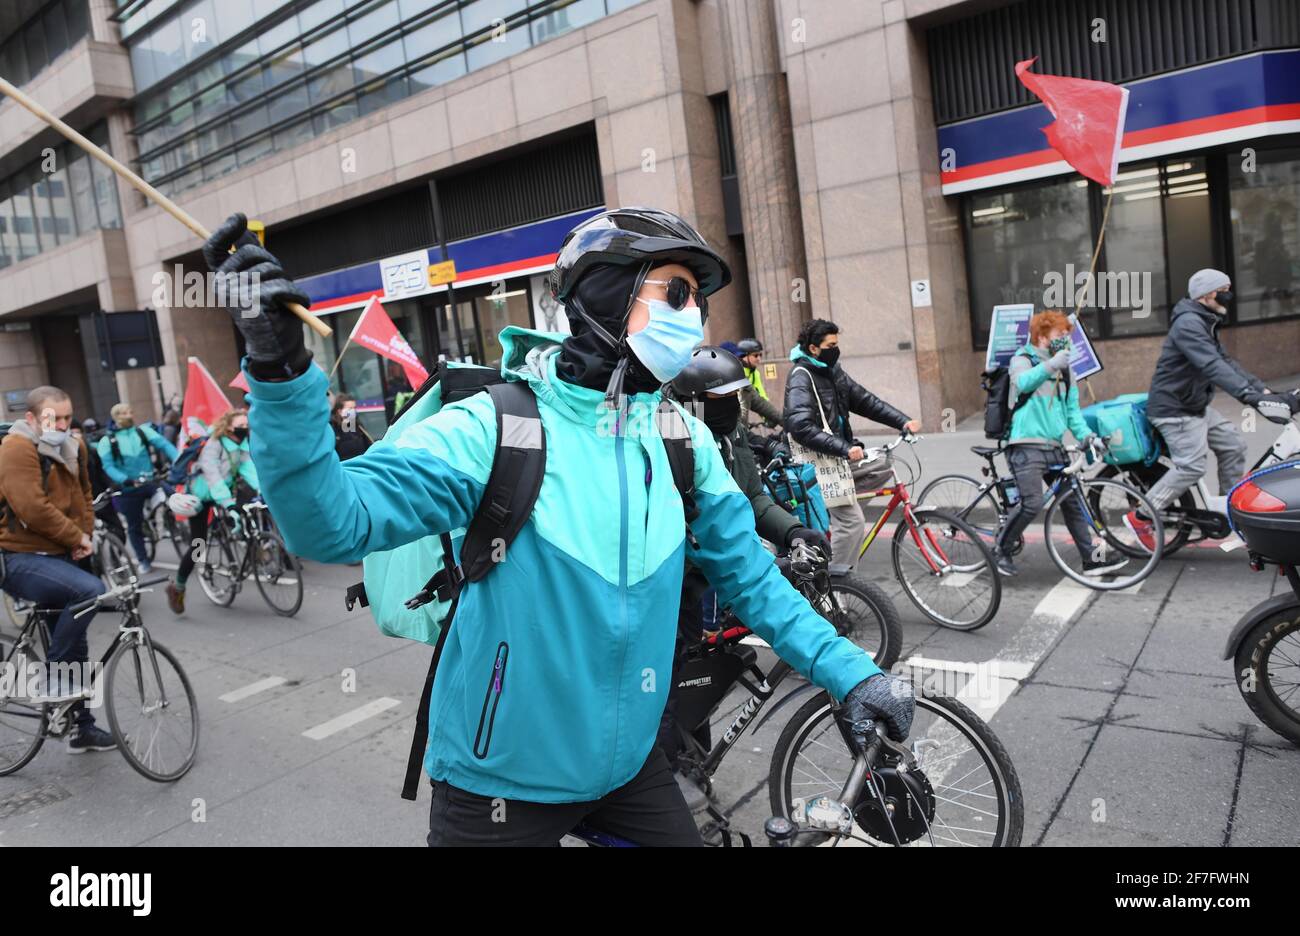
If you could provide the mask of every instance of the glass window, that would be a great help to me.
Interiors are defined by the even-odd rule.
[[[282,88],[272,95],[269,102],[270,122],[274,125],[278,125],[307,109],[308,103],[306,84],[300,81],[291,86]]]
[[[313,116],[313,130],[318,135],[323,134],[354,119],[359,115],[354,95],[349,95],[323,111]]]
[[[427,12],[436,7],[445,0],[398,0],[399,13],[402,20],[405,21]],[[445,13],[449,12],[455,18],[457,3],[452,2],[447,10],[442,11]]]
[[[286,5],[290,0],[253,0],[253,4],[256,18],[259,20],[265,17]]]
[[[421,25],[403,37],[407,62],[412,62],[437,50],[447,47],[461,38],[460,24],[455,6],[445,10],[435,19]]]
[[[88,9],[88,0],[64,0],[64,11],[70,45],[73,45],[90,34],[90,27]]]
[[[307,84],[310,100],[313,105],[321,103],[353,87],[352,73],[350,65],[346,62],[341,62],[316,74],[308,80]]]
[[[21,36],[14,36],[3,46],[1,62],[5,69],[4,73],[13,84],[21,86],[29,81],[30,77],[26,62],[25,48]]]
[[[130,57],[133,76],[137,87],[142,88],[151,87],[158,79],[158,64],[156,55],[150,37],[146,38],[130,48]]]
[[[63,161],[65,153],[60,152],[59,157],[59,167],[49,176],[48,183],[53,219],[52,226],[59,243],[66,243],[77,237],[78,231],[73,209],[67,166]]]
[[[178,16],[181,26],[186,61],[193,61],[217,47],[221,41],[213,0],[198,0],[187,8]]]
[[[79,231],[84,232],[99,228],[97,215],[89,157],[77,150],[73,150],[75,156],[69,161],[68,171],[72,202]]]
[[[42,251],[51,250],[60,243],[56,231],[50,195],[50,187],[48,177],[34,169],[32,173],[31,197]]]
[[[396,0],[377,0],[377,2],[364,8],[360,16],[351,20],[348,25],[348,36],[351,47],[355,49],[384,31],[398,24],[399,16]]]
[[[341,16],[345,5],[345,0],[317,0],[314,4],[298,12],[299,34],[305,34],[328,20]]]
[[[642,0],[605,0],[607,9],[610,14],[632,6],[644,1]]]
[[[7,185],[0,192],[0,268],[6,267],[17,261],[18,249],[16,234],[14,228],[14,209]]]
[[[1163,213],[1161,194],[1162,175],[1160,165],[1153,163],[1125,166],[1117,173],[1105,240],[1106,269],[1099,268],[1092,298],[1110,320],[1110,334],[1123,335],[1162,331],[1167,318],[1166,285],[1167,281],[1164,258]],[[1086,181],[1076,179],[1074,186],[1087,185]],[[1111,189],[1103,189],[1103,198]],[[1136,289],[1142,296],[1131,295]]]
[[[42,17],[41,21],[45,36],[48,58],[51,62],[68,49],[69,45],[68,31],[63,9],[59,3],[47,8]]]
[[[234,140],[230,121],[222,121],[201,132],[197,136],[198,154],[201,159],[207,157],[231,144]]]
[[[221,0],[216,8],[220,23],[220,35],[227,39],[233,38],[256,21],[256,16],[253,6],[252,0]]]
[[[457,49],[427,66],[412,73],[410,77],[412,94],[447,82],[466,73],[465,53]]]
[[[246,43],[237,49],[223,55],[221,60],[224,73],[230,75],[235,73],[259,59],[256,41]]]
[[[17,243],[16,259],[20,261],[37,255],[40,251],[40,242],[37,235],[37,228],[32,206],[30,188],[26,180],[19,176],[14,183],[13,207],[14,217],[14,227]]]
[[[409,94],[407,78],[401,74],[384,79],[379,79],[361,87],[358,94],[358,107],[360,115],[366,115],[403,99]]]
[[[246,141],[240,144],[235,153],[240,167],[249,165],[273,151],[273,142],[271,133],[265,133],[251,140]]]
[[[193,109],[194,125],[201,125],[217,118],[232,106],[232,102],[228,96],[226,87],[220,84],[210,88],[198,96],[194,103],[186,106]]]
[[[203,181],[209,181],[225,175],[237,169],[237,161],[233,152],[227,152],[226,154],[205,162],[203,166]]]
[[[400,67],[404,64],[401,39],[396,39],[384,45],[375,48],[357,57],[353,63],[356,85],[364,84]]]
[[[277,152],[287,150],[312,139],[314,135],[313,124],[311,118],[306,118],[276,130],[273,136],[274,147]]]
[[[578,0],[568,5],[540,16],[531,23],[533,44],[537,44],[588,24],[605,15],[603,0]]]
[[[23,39],[25,44],[29,76],[34,77],[48,65],[48,58],[45,45],[44,30],[39,20],[33,22],[23,31]]]
[[[266,56],[296,39],[298,35],[298,28],[295,19],[291,17],[259,35],[257,41],[260,56]]]
[[[1168,267],[1168,303],[1175,304],[1185,295],[1189,278],[1198,270],[1222,265],[1215,257],[1211,203],[1204,157],[1167,159],[1165,167],[1163,207],[1165,214],[1166,255]]]
[[[973,193],[966,200],[969,257],[968,270],[977,346],[983,347],[987,342],[992,309],[997,304],[1032,303],[1042,308],[1050,274],[1063,283],[1066,262],[1088,264],[1093,243],[1089,217],[1087,189],[1068,179],[996,193]],[[1055,305],[1066,305],[1064,296]]]
[[[498,338],[501,331],[509,325],[517,325],[531,329],[531,307],[526,290],[522,285],[522,281],[517,281],[521,284],[500,294],[475,298],[483,334],[485,363],[490,366],[500,366],[503,350]]]
[[[261,95],[264,89],[263,68],[255,67],[243,73],[239,78],[231,80],[227,87],[231,98],[237,103],[245,103],[253,100]]]
[[[184,43],[179,19],[170,19],[154,31],[147,40],[154,49],[157,73],[156,78],[160,80],[170,75],[182,67],[185,63]]]
[[[232,136],[234,140],[242,140],[259,132],[268,126],[267,105],[260,104],[250,110],[241,113],[231,118]]]
[[[341,28],[325,34],[309,44],[304,49],[304,59],[307,69],[322,65],[344,53],[348,50],[348,39],[346,30]]]
[[[1236,274],[1232,288],[1236,296],[1236,317],[1240,322],[1300,314],[1300,146],[1277,150],[1257,150],[1257,159],[1252,172],[1243,171],[1240,156],[1228,156],[1229,189]]]
[[[267,63],[264,72],[265,83],[268,89],[272,88],[303,73],[303,63],[302,50],[300,46],[294,45],[283,51]]]
[[[101,228],[117,229],[122,226],[115,173],[97,160],[93,160],[91,165],[99,220]],[[107,128],[102,124],[98,124],[88,135],[91,141],[109,152]]]
[[[484,33],[484,39],[466,50],[468,67],[472,71],[513,55],[529,47],[530,43],[530,33],[527,23],[508,31],[501,36],[495,38],[492,33]]]
[[[498,20],[504,21],[512,14],[517,13],[527,7],[527,0],[475,0],[463,6],[460,12],[465,36],[491,26]]]

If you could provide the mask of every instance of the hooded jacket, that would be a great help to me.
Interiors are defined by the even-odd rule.
[[[1084,419],[1078,400],[1078,389],[1068,372],[1057,378],[1047,368],[1037,349],[1027,343],[1014,354],[1008,366],[1012,390],[1009,403],[1016,408],[1012,421],[1008,444],[1044,447],[1060,446],[1067,428],[1080,443],[1093,433]],[[1031,398],[1020,405],[1020,398],[1029,394]]]
[[[703,570],[725,603],[788,662],[839,699],[878,669],[867,654],[837,634],[782,577],[754,531],[754,512],[728,473],[708,427],[683,412],[694,445],[697,518],[690,526],[699,547],[687,544],[683,508],[654,415],[659,392],[632,394],[625,415],[604,407],[604,392],[558,378],[559,336],[509,326],[501,334],[503,376],[528,382],[537,399],[547,454],[545,475],[533,512],[497,567],[463,591],[433,685],[425,769],[431,777],[479,795],[543,802],[593,801],[628,782],[641,769],[655,741],[670,684],[685,559]],[[253,450],[265,497],[293,553],[340,564],[468,524],[478,507],[492,467],[497,429],[491,397],[484,393],[453,404],[343,464],[335,453],[322,371],[312,367],[290,381],[263,384],[249,375]]]
[[[83,443],[69,437],[58,450],[40,442],[25,420],[14,423],[0,445],[0,498],[5,504],[0,531],[0,548],[12,552],[64,555],[79,545],[83,534],[90,535],[94,527],[93,501],[87,464],[88,454]],[[49,475],[42,481],[41,457],[49,459]]]
[[[104,471],[113,482],[119,485],[142,476],[151,476],[156,472],[147,447],[157,449],[169,464],[175,460],[177,453],[175,447],[150,426],[133,426],[109,431],[98,442],[96,448],[99,459]],[[113,440],[117,441],[117,453],[120,458],[114,456]]]
[[[1184,298],[1175,305],[1170,322],[1169,331],[1157,361],[1150,388],[1147,405],[1147,418],[1173,418],[1185,416],[1203,416],[1213,397],[1215,384],[1241,402],[1251,405],[1265,389],[1263,382],[1245,370],[1227,354],[1217,336],[1224,318],[1196,300]]]
[[[786,381],[784,408],[784,422],[787,432],[797,441],[809,449],[846,458],[854,442],[848,414],[856,414],[899,430],[909,421],[909,417],[868,391],[846,374],[838,362],[830,368],[797,346],[791,350],[790,359],[794,365]],[[823,411],[831,432],[824,431],[822,419]]]

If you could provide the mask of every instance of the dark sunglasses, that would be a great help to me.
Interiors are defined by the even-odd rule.
[[[686,308],[688,302],[693,295],[702,317],[707,317],[707,297],[694,287],[684,277],[674,276],[667,280],[646,279],[642,282],[650,284],[664,286],[666,290],[666,298],[669,305],[676,311],[681,311]]]

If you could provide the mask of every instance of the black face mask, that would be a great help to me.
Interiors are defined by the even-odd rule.
[[[1233,301],[1235,297],[1233,293],[1229,290],[1223,290],[1218,292],[1215,300],[1221,305],[1225,305],[1225,306]]]
[[[248,436],[249,431],[247,427],[240,427],[238,428],[232,428],[230,431],[231,436],[238,442],[242,443]]]
[[[604,392],[620,359],[620,350],[610,346],[578,316],[572,314],[569,319],[573,334],[563,342],[557,365],[557,374],[567,382]],[[620,338],[639,269],[633,266],[625,267],[602,265],[590,269],[578,284],[575,292],[585,311],[613,337]],[[659,383],[633,355],[629,355],[623,386],[623,393],[653,392],[659,388]]]
[[[817,359],[827,367],[833,367],[838,361],[840,352],[838,346],[832,346],[832,347],[820,349]]]
[[[712,398],[706,397],[697,411],[705,425],[716,435],[728,435],[736,428],[740,412],[740,403],[737,395],[732,394],[721,398]]]

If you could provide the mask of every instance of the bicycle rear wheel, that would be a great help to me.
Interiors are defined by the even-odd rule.
[[[959,701],[940,694],[917,695],[914,724],[906,743],[918,759],[918,769],[905,778],[896,766],[884,763],[874,771],[887,799],[893,800],[903,828],[899,843],[916,847],[1017,847],[1021,841],[1024,820],[1022,795],[1016,771],[1004,747],[985,722]],[[813,696],[791,717],[776,744],[769,773],[769,795],[772,814],[789,818],[802,811],[799,807],[818,795],[838,798],[855,760],[836,722],[832,699],[824,692]],[[883,836],[871,794],[865,791],[857,803],[849,804],[856,816],[855,836],[877,846],[896,844],[892,834]],[[802,846],[828,843],[831,836],[805,832],[795,840]]]
[[[976,630],[991,621],[1000,606],[1001,584],[991,549],[974,529],[951,514],[929,508],[909,508],[913,523],[907,522],[907,514],[895,531],[892,547],[892,558],[896,577],[910,600],[928,618],[938,624],[955,630]]]
[[[1195,496],[1189,491],[1182,494],[1176,504],[1167,509],[1162,517],[1164,528],[1163,556],[1168,557],[1185,545],[1196,528],[1195,524],[1180,517],[1178,513],[1197,509]],[[1155,471],[1164,467],[1158,463],[1150,468],[1139,470],[1109,465],[1098,474],[1099,478],[1125,484],[1144,494],[1148,493],[1162,471]],[[1102,534],[1112,546],[1127,555],[1135,557],[1146,557],[1147,551],[1143,548],[1132,549],[1124,535],[1114,535],[1108,528]]]
[[[300,609],[304,594],[300,561],[290,553],[277,533],[258,532],[254,543],[253,572],[258,588],[266,602],[277,615],[291,617]]]
[[[125,544],[115,533],[104,529],[101,535],[97,554],[100,576],[111,589],[127,582],[136,575],[136,565],[130,557]]]
[[[1144,494],[1116,481],[1095,478],[1079,481],[1079,487],[1063,486],[1048,508],[1044,520],[1044,534],[1049,556],[1063,574],[1086,587],[1101,591],[1121,590],[1138,584],[1150,575],[1162,558],[1164,534],[1161,518]],[[1094,538],[1087,557],[1082,553],[1068,527],[1063,510],[1066,503],[1079,504]],[[1124,523],[1123,517],[1134,509],[1152,518],[1155,550],[1150,553]],[[1089,561],[1123,564],[1113,572],[1106,574],[1087,574],[1084,562]],[[1117,540],[1123,547],[1114,545]]]
[[[977,479],[959,474],[950,474],[937,477],[925,486],[916,500],[917,506],[937,509],[953,515],[967,523],[979,533],[991,547],[995,545],[998,533],[1006,518],[1002,513],[991,489],[985,489]]]
[[[877,666],[888,672],[901,655],[902,630],[897,611],[892,601],[879,586],[859,576],[849,574],[832,578],[830,585],[830,593],[834,606],[832,621],[841,633],[871,655]]]
[[[30,632],[19,641],[18,636],[0,635],[0,661],[3,661],[8,684],[0,680],[0,776],[7,776],[16,772],[32,760],[45,742],[50,707],[47,703],[35,702],[21,696],[17,690],[32,674],[32,668],[44,666],[44,656],[38,645],[40,639]]]
[[[126,760],[139,773],[156,782],[173,782],[189,771],[196,757],[199,734],[199,717],[196,699],[188,678],[172,653],[146,636],[143,640],[124,640],[107,663],[105,701],[110,727]]]

